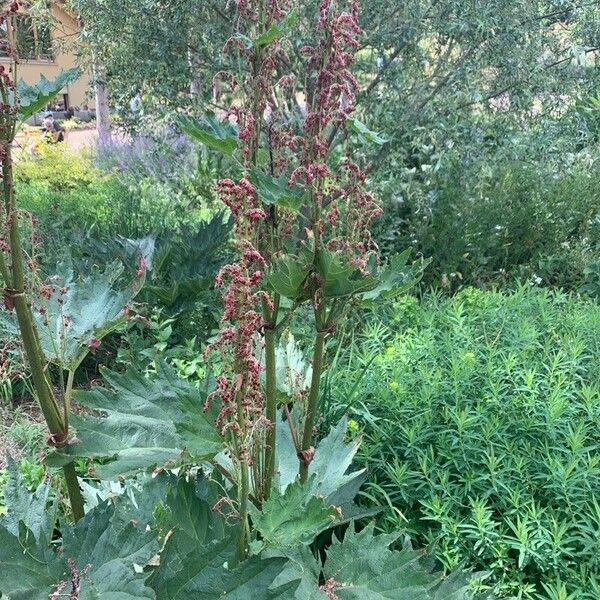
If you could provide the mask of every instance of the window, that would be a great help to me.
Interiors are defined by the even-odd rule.
[[[7,57],[9,53],[9,38],[8,34],[7,23],[3,22],[0,26],[0,57]]]
[[[19,15],[12,22],[13,26],[8,28],[4,23],[0,28],[0,56],[8,56],[9,43],[12,43],[16,48],[19,59],[23,60],[52,59],[52,42],[49,27],[45,25],[34,23],[31,17],[24,15]]]
[[[19,58],[24,60],[37,58],[35,32],[31,18],[26,16],[18,16],[15,21],[15,28],[14,30],[17,53]]]

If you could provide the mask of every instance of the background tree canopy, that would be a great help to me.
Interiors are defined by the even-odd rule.
[[[577,288],[596,267],[572,247],[540,262],[540,240],[552,239],[556,246],[575,234],[578,240],[596,240],[587,231],[593,210],[590,195],[578,196],[575,222],[563,218],[564,197],[551,205],[535,193],[558,172],[589,169],[585,151],[600,138],[598,90],[600,33],[599,1],[416,0],[412,2],[370,1],[361,7],[362,45],[353,68],[362,86],[356,116],[378,137],[375,144],[359,135],[349,141],[353,153],[368,165],[371,185],[387,207],[376,234],[385,251],[394,252],[409,246],[434,260],[425,280],[435,285],[483,284],[501,277],[541,276],[546,282]],[[175,110],[197,115],[224,108],[231,102],[226,83],[215,89],[215,74],[240,70],[232,54],[222,52],[227,39],[239,34],[234,4],[193,0],[124,0],[118,4],[107,0],[70,0],[84,22],[84,35],[104,66],[114,108],[121,112],[124,125],[154,130],[161,121],[171,122]],[[287,59],[277,64],[281,75],[300,73],[302,46],[314,40],[317,0],[306,0],[297,8],[298,18],[286,43],[292,45]],[[141,89],[145,119],[131,113],[128,102]],[[565,265],[575,274],[567,281],[558,274]],[[508,201],[523,213],[501,209]],[[535,174],[534,178],[518,175],[524,168]],[[500,190],[499,173],[509,188]],[[545,226],[550,222],[557,224],[551,234]]]
[[[577,1],[431,0],[400,3],[378,0],[364,4],[362,14],[363,44],[356,70],[364,89],[359,108],[370,129],[385,133],[390,142],[379,150],[373,167],[401,175],[403,168],[417,167],[458,156],[463,159],[514,141],[506,132],[522,132],[526,116],[528,129],[546,128],[559,117],[565,117],[565,105],[594,86],[598,70],[593,66],[599,41],[598,1]],[[117,3],[101,0],[70,0],[85,24],[84,34],[106,68],[114,106],[127,108],[137,89],[143,90],[146,111],[179,107],[204,111],[213,98],[213,75],[229,66],[230,58],[221,51],[224,43],[236,29],[233,5],[195,0],[127,0]],[[292,42],[297,50],[314,36],[315,0],[302,3]],[[295,71],[296,65],[281,64],[281,72]]]

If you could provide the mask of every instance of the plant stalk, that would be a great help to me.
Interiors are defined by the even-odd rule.
[[[39,404],[50,432],[53,445],[60,446],[66,443],[68,435],[68,425],[66,415],[62,415],[55,397],[49,377],[30,307],[25,296],[25,277],[17,210],[15,204],[12,155],[9,144],[2,159],[3,191],[7,217],[9,221],[9,238],[12,278],[6,285],[12,285],[11,289],[4,292],[13,300],[24,348],[32,375],[34,386]],[[84,515],[83,498],[77,480],[74,464],[70,464],[63,467],[70,503],[76,521]]]
[[[240,529],[237,542],[237,556],[238,562],[244,561],[247,557],[248,531],[248,509],[249,487],[249,468],[246,459],[240,460],[240,488],[239,499]]]
[[[276,439],[276,411],[277,407],[276,358],[276,349],[275,330],[272,328],[265,330],[265,359],[266,377],[265,398],[266,406],[265,415],[271,425],[266,435],[265,461],[263,478],[264,498],[265,500],[269,498],[273,480],[275,467]]]
[[[313,352],[312,371],[311,383],[307,407],[305,415],[301,449],[298,453],[300,482],[305,482],[308,477],[308,471],[314,450],[312,446],[313,430],[317,415],[318,403],[320,391],[320,384],[323,366],[324,344],[326,332],[320,331],[316,334]]]
[[[63,466],[63,472],[66,484],[73,516],[75,521],[79,521],[84,515],[84,502],[78,480],[74,462],[72,462]]]
[[[236,443],[236,451],[239,463],[240,473],[238,489],[238,501],[240,520],[240,530],[237,542],[237,556],[238,562],[242,562],[247,558],[248,538],[248,503],[250,491],[250,487],[248,459],[244,456],[242,447]],[[237,420],[243,443],[245,441],[246,433],[246,426],[244,410],[242,403],[246,390],[246,386],[242,385],[236,396],[236,404]]]

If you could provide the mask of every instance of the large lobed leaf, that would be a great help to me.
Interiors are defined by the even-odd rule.
[[[34,319],[43,352],[46,360],[74,372],[90,351],[90,347],[118,326],[124,319],[124,311],[140,290],[144,281],[144,277],[138,277],[126,284],[122,284],[123,265],[117,261],[110,264],[102,271],[95,269],[84,277],[76,277],[69,261],[60,265],[60,271],[49,280],[49,297],[41,294],[34,301]],[[18,332],[15,314],[0,312],[0,328],[7,336],[17,338]]]
[[[8,529],[4,524],[0,523],[0,595],[11,600],[47,600],[52,587],[56,583],[61,580],[66,567],[43,541],[38,541],[32,531],[21,521],[16,534]]]
[[[311,264],[300,261],[295,257],[290,255],[284,255],[274,259],[270,269],[264,279],[266,284],[274,291],[284,297],[296,301],[307,298],[307,291],[305,288],[305,282],[311,270]]]
[[[123,272],[123,265],[118,262],[113,262],[103,271],[96,270],[82,278],[76,278],[70,266],[63,266],[63,272],[53,277],[54,291],[51,297],[44,303],[45,312],[36,311],[36,323],[43,351],[48,360],[74,371],[89,352],[90,344],[95,339],[99,340],[118,325],[124,317],[124,310],[137,294],[143,283],[142,279],[137,279],[125,286],[119,286],[118,282]],[[59,287],[66,291],[61,293]]]
[[[357,297],[368,303],[372,303],[378,299],[388,299],[405,292],[418,283],[429,261],[421,260],[409,264],[410,249],[393,257],[388,264],[381,267],[376,264],[375,257],[371,257],[364,272],[350,263],[344,252],[322,249],[314,260],[305,253],[300,257],[285,254],[274,259],[270,269],[265,278],[265,283],[274,291],[285,297],[298,302],[310,298],[310,291],[305,285],[312,270],[318,273],[325,296],[329,298],[344,298]]]
[[[185,450],[187,456],[196,461],[210,459],[223,448],[222,438],[214,427],[214,415],[203,411],[206,394],[177,377],[175,371],[163,363],[158,363],[156,375],[145,377],[131,368],[124,375],[106,370],[102,374],[110,389],[98,387],[86,392],[76,392],[75,398],[79,404],[94,412],[73,415],[72,420],[79,442],[67,448],[67,455],[109,459],[111,461],[96,467],[95,475],[102,478],[130,475],[140,470],[169,463],[173,464],[181,459]]]
[[[323,569],[323,577],[326,582],[331,582],[331,590],[342,600],[382,600],[386,599],[405,600],[430,600],[441,597],[437,595],[437,591],[444,584],[441,574],[431,573],[423,561],[423,553],[406,548],[401,550],[391,550],[389,546],[396,541],[398,535],[374,535],[374,524],[372,523],[360,532],[356,532],[352,523],[342,540],[334,538],[333,543],[327,551]],[[468,579],[466,576],[459,586],[454,586],[453,599],[469,598]]]
[[[19,469],[10,459],[8,465],[8,479],[4,488],[4,500],[8,511],[0,517],[0,524],[16,537],[19,533],[20,522],[24,525],[37,541],[50,539],[56,518],[56,501],[50,497],[51,487],[49,481],[43,481],[34,492],[30,492]]]
[[[73,528],[65,523],[62,527],[63,539],[59,552],[51,548],[47,538],[36,539],[32,531],[21,521],[16,535],[0,523],[0,592],[10,600],[47,600],[53,592],[59,591],[68,597],[79,586],[79,594],[75,596],[80,600],[135,600],[143,598],[154,599],[154,592],[143,583],[147,575],[142,576],[138,573],[160,549],[158,542],[152,533],[139,530],[133,523],[120,527],[111,521],[115,509],[105,504],[88,514]]]
[[[80,75],[80,70],[76,68],[73,68],[62,71],[55,80],[49,80],[42,74],[37,84],[28,84],[23,80],[18,81],[17,92],[19,108],[19,118],[24,121],[34,114],[41,110],[65,87],[77,79]]]
[[[198,121],[194,121],[188,117],[180,117],[177,122],[182,131],[194,139],[213,149],[228,155],[232,155],[237,146],[238,138],[238,133],[237,126],[228,121],[220,122],[214,114],[208,114]]]
[[[288,178],[283,175],[275,177],[265,173],[253,167],[250,174],[250,180],[254,186],[259,197],[266,205],[273,205],[294,211],[298,211],[302,205],[305,199],[305,193],[303,189],[298,186],[289,187],[288,182]]]
[[[252,507],[251,514],[254,526],[260,534],[265,545],[273,547],[291,547],[312,542],[319,533],[334,526],[342,514],[332,505],[328,505],[322,496],[318,496],[313,493],[314,487],[314,476],[304,484],[297,481],[287,486],[283,494],[275,489],[272,496],[259,510]]]
[[[144,478],[137,500],[128,494],[115,495],[114,506],[105,502],[95,507],[77,525],[61,524],[62,538],[55,543],[56,551],[42,535],[38,541],[22,519],[17,532],[10,531],[0,518],[0,592],[11,600],[45,600],[53,593],[58,591],[66,597],[76,590],[79,600],[130,600],[141,599],[182,600],[245,599],[278,600],[324,600],[328,598],[380,600],[462,600],[468,598],[468,576],[459,573],[444,579],[440,574],[432,573],[421,553],[408,549],[394,550],[390,548],[398,535],[374,535],[373,523],[358,533],[351,524],[343,538],[335,538],[326,552],[324,561],[314,555],[306,543],[310,536],[296,535],[293,510],[300,521],[310,514],[318,516],[308,520],[316,523],[326,518],[323,507],[310,506],[316,501],[306,496],[306,489],[314,485],[309,481],[305,487],[293,482],[286,492],[263,505],[263,515],[253,514],[262,532],[270,540],[283,535],[287,540],[233,567],[237,526],[212,509],[221,489],[203,477],[177,477],[163,473],[156,478]],[[146,507],[136,508],[147,492],[155,506],[150,513]],[[20,504],[29,523],[37,523],[40,517],[31,518],[31,506]],[[39,501],[36,510],[43,511],[44,503]],[[15,510],[12,518],[20,519],[20,513]]]
[[[366,477],[366,469],[348,472],[360,444],[360,438],[356,438],[350,442],[345,441],[347,429],[347,418],[344,417],[317,446],[313,459],[309,466],[309,489],[311,494],[323,498],[326,504],[338,507],[341,511],[340,519],[345,520],[359,515],[373,514],[377,509],[359,509],[354,503],[354,499]],[[277,425],[277,443],[278,480],[281,493],[296,481],[298,473],[298,461],[288,424],[279,418]]]

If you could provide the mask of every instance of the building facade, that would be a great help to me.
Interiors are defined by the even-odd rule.
[[[25,12],[15,18],[12,25],[0,31],[0,64],[9,64],[6,50],[7,40],[11,47],[16,48],[19,63],[17,77],[31,84],[36,83],[42,75],[51,80],[55,79],[62,70],[77,66],[76,50],[80,28],[76,16],[66,9],[62,1],[51,3],[52,18],[47,26],[33,19]],[[64,88],[55,100],[55,110],[65,110],[72,107],[81,109],[94,104],[90,94],[90,75],[84,71],[79,79]]]

